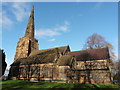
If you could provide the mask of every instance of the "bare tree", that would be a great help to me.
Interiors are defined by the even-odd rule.
[[[114,48],[112,44],[111,44],[107,41],[106,41],[104,37],[96,33],[94,33],[94,34],[88,37],[85,43],[84,48],[85,49],[90,49],[103,48],[107,48],[105,47],[109,48],[109,52],[110,58],[112,61],[111,62],[117,58],[115,55],[114,51],[113,53]]]
[[[84,46],[85,49],[90,49],[99,48],[103,48],[108,47],[112,49],[113,49],[113,46],[104,39],[105,38],[100,35],[95,33],[94,34],[88,37],[86,42]]]

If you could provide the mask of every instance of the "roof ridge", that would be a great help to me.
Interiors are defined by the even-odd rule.
[[[62,47],[57,47],[46,49],[41,49],[44,50],[54,49],[57,48],[66,47],[68,46],[60,46]],[[42,50],[38,50],[36,51],[40,51]]]
[[[71,51],[74,52],[79,52],[86,51],[95,50],[104,49],[108,49],[106,47],[104,48],[99,48],[89,49],[76,51]],[[71,53],[70,51],[69,53]]]

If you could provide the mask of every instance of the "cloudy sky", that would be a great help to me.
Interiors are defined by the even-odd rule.
[[[88,37],[94,33],[97,33],[101,35],[110,43],[114,46],[114,50],[117,55],[118,33],[118,7],[118,3],[116,2],[80,2],[74,3],[66,2],[53,3],[55,2],[45,3],[41,2],[31,3],[24,3],[26,2],[19,3],[15,2],[7,3],[9,2],[5,2],[3,3],[2,4],[2,9],[0,12],[2,12],[2,19],[0,20],[0,24],[2,24],[2,33],[0,33],[2,36],[2,46],[0,45],[4,50],[6,54],[6,60],[9,66],[12,62],[13,62],[16,49],[17,43],[18,42],[20,37],[23,37],[25,32],[32,6],[33,4],[35,8],[35,38],[38,39],[39,43],[39,49],[43,49],[52,48],[58,46],[62,46],[69,45],[71,49],[71,51],[82,50],[84,45],[87,38]]]

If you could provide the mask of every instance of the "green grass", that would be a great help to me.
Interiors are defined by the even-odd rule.
[[[100,84],[87,84],[73,83],[56,83],[42,82],[32,82],[20,80],[8,80],[6,81],[0,82],[0,85],[2,85],[2,89],[4,90],[13,89],[14,88],[15,89],[19,89],[24,90],[29,89],[33,88],[31,89],[36,88],[67,88],[67,90],[69,89],[76,88],[85,88],[89,90],[91,88],[114,88],[112,90],[114,89],[117,90],[115,89],[120,87],[117,85],[112,84],[108,85]]]

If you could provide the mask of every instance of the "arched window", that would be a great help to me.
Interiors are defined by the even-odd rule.
[[[23,67],[22,70],[22,77],[25,78],[27,77],[27,67]]]
[[[43,73],[43,77],[48,78],[49,69],[47,65],[44,65],[42,69]]]
[[[29,40],[28,52],[28,57],[30,55],[31,51],[31,41]]]

